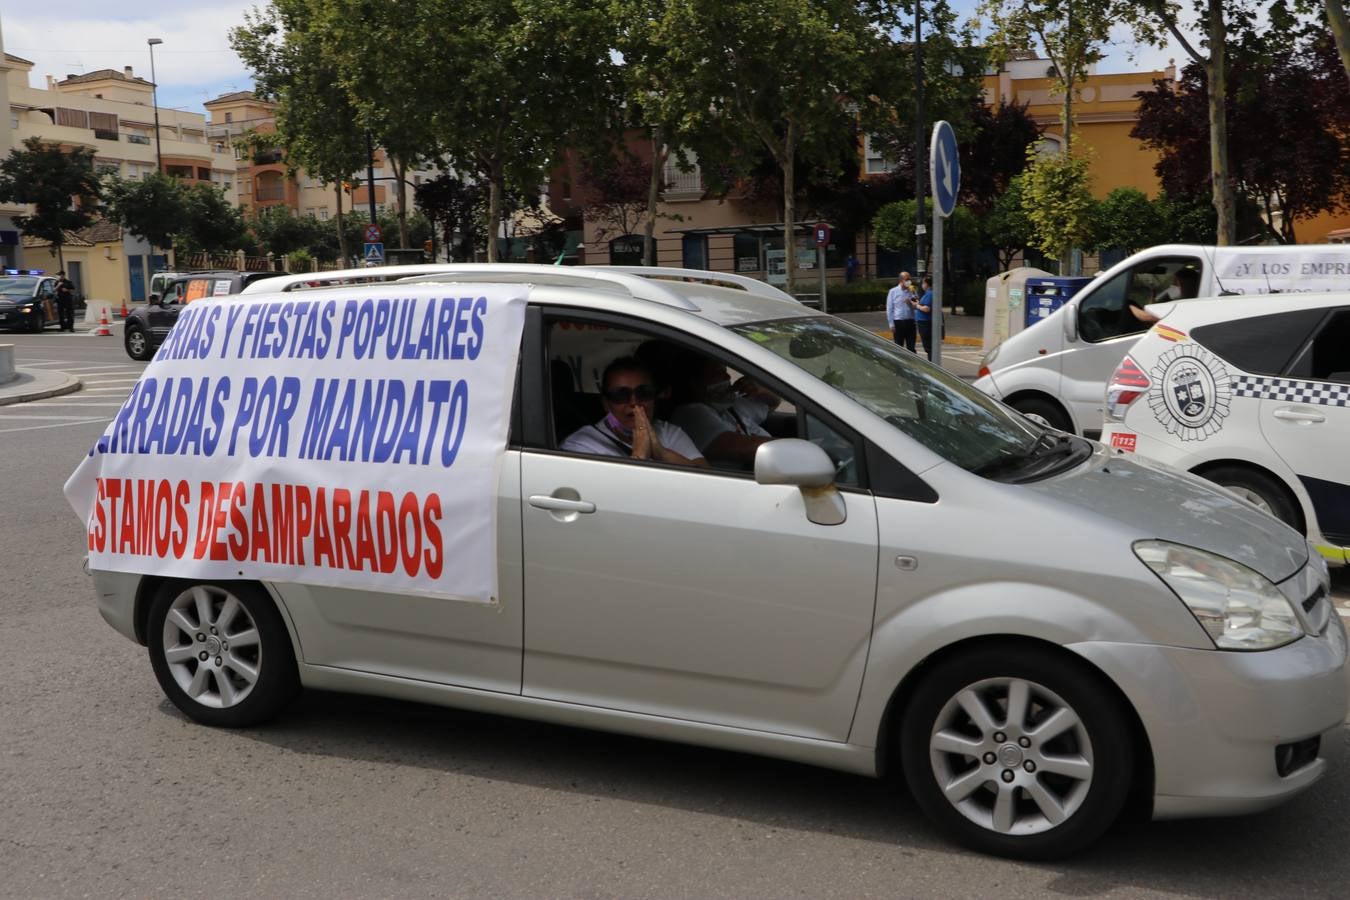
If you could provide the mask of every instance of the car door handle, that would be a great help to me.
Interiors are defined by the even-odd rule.
[[[546,495],[532,495],[527,499],[531,506],[541,509],[551,511],[590,514],[596,512],[596,505],[592,502],[562,498]]]
[[[1325,421],[1325,417],[1321,414],[1312,412],[1304,412],[1289,408],[1280,408],[1275,410],[1272,414],[1277,419],[1299,423],[1321,423]]]

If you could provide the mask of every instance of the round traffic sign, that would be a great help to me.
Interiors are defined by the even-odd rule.
[[[958,148],[953,129],[947,121],[939,121],[934,124],[930,147],[930,169],[932,194],[938,214],[944,218],[950,216],[956,207],[960,183],[960,168]]]
[[[830,226],[826,223],[822,222],[815,225],[814,230],[815,243],[817,247],[823,247],[828,246],[831,235],[831,231]]]
[[[365,243],[380,243],[382,240],[382,231],[378,224],[372,223],[366,226],[364,233]]]

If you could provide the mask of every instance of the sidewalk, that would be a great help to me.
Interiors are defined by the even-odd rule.
[[[0,383],[0,406],[3,406],[67,394],[79,390],[83,384],[78,376],[63,372],[38,369],[26,369],[21,366],[15,366],[16,377]]]
[[[957,315],[948,310],[944,310],[943,319],[945,330],[943,346],[957,346],[982,347],[983,323],[983,316],[973,316]],[[886,315],[882,310],[853,313],[842,313],[839,317],[888,338],[891,336],[886,321]]]

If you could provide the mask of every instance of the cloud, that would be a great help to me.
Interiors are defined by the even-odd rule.
[[[108,8],[107,3],[63,3],[60,17],[35,18],[32,4],[5,0],[0,3],[0,14],[3,18],[5,51],[36,63],[29,79],[34,87],[44,87],[46,74],[58,78],[106,68],[119,70],[132,65],[137,76],[150,80],[150,55],[146,39],[159,36],[164,43],[155,47],[154,66],[160,105],[202,112],[202,102],[229,90],[247,90],[253,85],[249,74],[228,43],[228,30],[243,23],[244,7],[233,9],[202,3],[139,2],[133,14]]]

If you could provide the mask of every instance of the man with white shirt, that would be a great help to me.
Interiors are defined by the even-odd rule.
[[[888,292],[886,302],[887,321],[892,333],[894,342],[913,352],[916,350],[916,325],[914,304],[917,296],[908,272],[901,272],[896,286]]]
[[[705,457],[711,460],[725,460],[747,465],[752,464],[759,445],[774,438],[762,425],[781,400],[748,377],[740,379],[733,388],[725,366],[714,358],[706,357],[689,363],[684,373],[683,402],[671,413],[671,422],[686,432]]]

